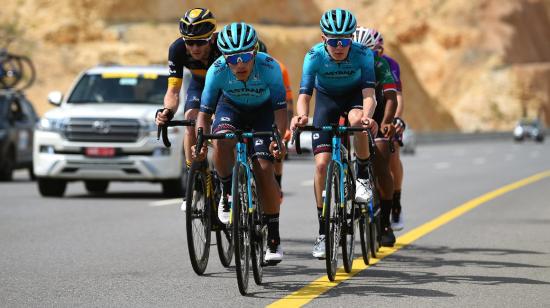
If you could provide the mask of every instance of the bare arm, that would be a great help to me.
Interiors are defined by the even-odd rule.
[[[164,108],[166,108],[170,109],[175,113],[177,110],[179,106],[179,95],[181,88],[181,86],[168,86],[164,99]]]
[[[375,92],[374,88],[366,88],[362,90],[363,100],[363,107],[364,117],[371,118],[372,118],[373,115],[377,104],[375,98],[374,99]]]
[[[297,113],[296,111],[296,116],[293,117],[291,122],[290,129],[293,130],[298,126],[302,126],[307,124],[309,111],[309,104],[311,100],[311,95],[304,94],[300,94],[297,101],[296,105]]]
[[[397,95],[397,108],[395,113],[395,117],[402,117],[404,110],[404,101],[403,97],[402,92],[397,92],[396,97]]]

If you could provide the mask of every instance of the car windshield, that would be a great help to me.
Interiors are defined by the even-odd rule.
[[[155,74],[138,74],[134,73],[128,74],[108,73],[102,74],[88,74],[81,78],[68,100],[68,103],[125,103],[148,104],[162,104],[166,88],[167,80],[168,76]]]

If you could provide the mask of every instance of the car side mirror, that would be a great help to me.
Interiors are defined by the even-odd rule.
[[[59,91],[53,91],[48,94],[48,102],[53,105],[58,106],[60,106],[63,98],[63,93]]]

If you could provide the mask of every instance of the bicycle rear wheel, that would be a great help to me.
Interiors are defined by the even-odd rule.
[[[225,267],[229,267],[233,258],[234,250],[233,242],[232,237],[232,231],[228,225],[221,223],[218,219],[214,218],[213,223],[217,224],[216,232],[216,241],[218,254],[221,264]],[[212,214],[216,218],[218,204],[221,197],[221,189],[218,177],[214,171],[211,171],[211,179],[213,194],[213,203],[212,207],[213,209]]]
[[[250,219],[248,211],[248,193],[246,169],[242,164],[236,163],[233,170],[232,195],[232,207],[231,211],[232,219],[232,236],[234,240],[235,263],[239,290],[242,295],[246,295],[248,287],[250,259],[251,250],[250,243],[250,229],[249,225]]]
[[[342,245],[342,255],[345,272],[350,273],[353,265],[355,241],[356,217],[355,205],[354,201],[355,195],[354,189],[355,185],[350,169],[348,169],[345,177],[344,190],[345,188],[344,199],[345,203],[343,208],[341,208],[342,218],[342,239],[341,237]]]
[[[326,267],[327,275],[330,281],[335,281],[338,259],[338,246],[340,242],[341,224],[341,211],[339,205],[340,194],[339,183],[339,166],[332,160],[328,166],[325,190],[324,211],[323,209],[326,236],[325,241]]]
[[[196,162],[191,166],[187,192],[186,195],[186,222],[187,240],[190,259],[194,271],[200,276],[204,273],[208,263],[210,247],[211,233],[211,206],[210,201],[207,196],[207,189],[205,173],[202,169],[202,163]]]
[[[251,177],[251,186],[252,200],[254,208],[254,213],[250,216],[251,238],[251,254],[253,275],[255,283],[259,286],[262,282],[263,276],[263,259],[267,246],[267,227],[262,223],[263,211],[260,201],[258,197],[257,188],[254,177]]]

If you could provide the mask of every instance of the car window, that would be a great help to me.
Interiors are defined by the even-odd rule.
[[[107,73],[105,74],[89,74],[84,76],[78,83],[68,100],[68,103],[125,103],[148,104],[162,104],[166,88],[167,80],[167,76],[155,74],[135,74],[113,73]]]

